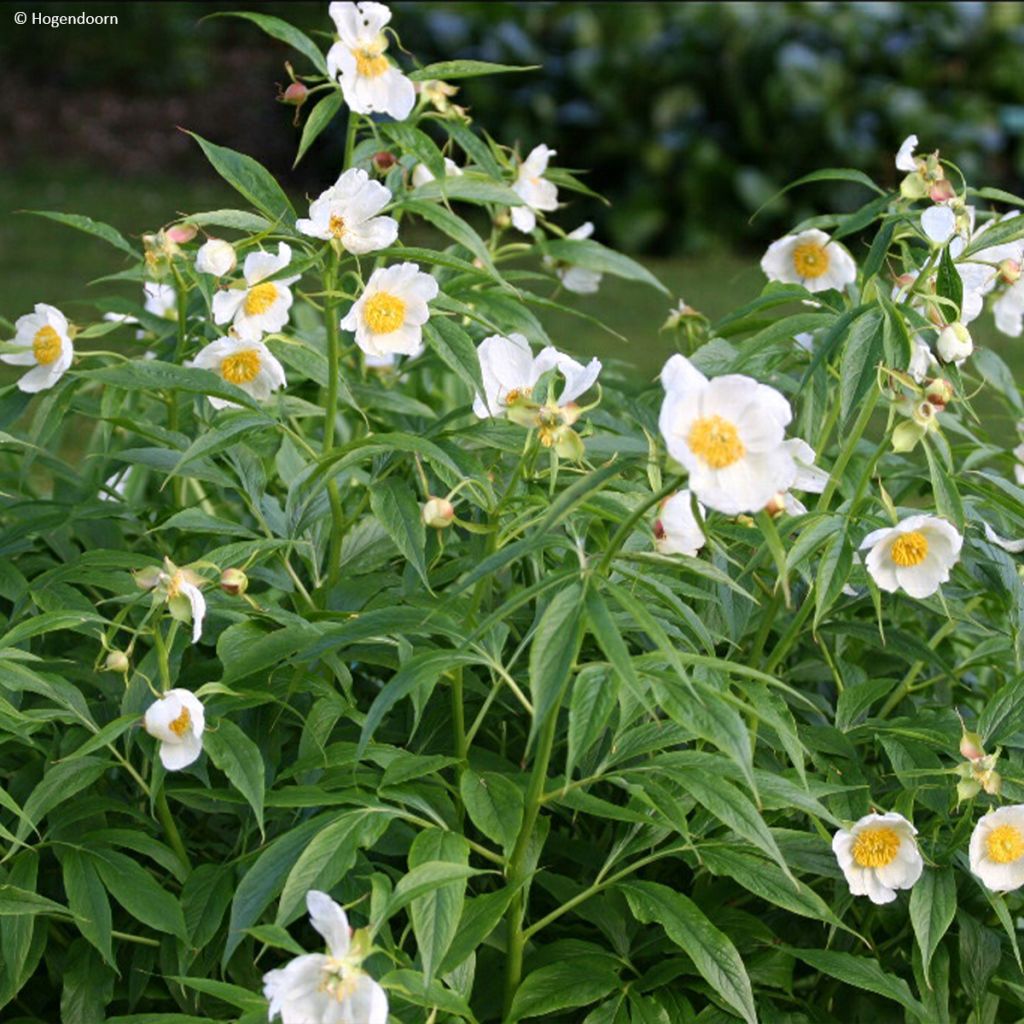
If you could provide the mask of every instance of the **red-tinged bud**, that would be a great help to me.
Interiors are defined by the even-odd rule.
[[[1022,269],[1020,262],[1010,259],[1005,259],[999,265],[999,275],[1001,280],[1008,284],[1013,284],[1021,277]]]
[[[276,97],[280,102],[297,107],[301,106],[306,100],[309,94],[309,90],[301,81],[294,81]]]
[[[225,593],[231,596],[240,596],[244,594],[248,587],[248,578],[242,570],[235,568],[228,568],[221,573],[220,584],[221,590]]]
[[[109,652],[105,661],[105,670],[121,674],[125,674],[129,671],[130,665],[129,660],[126,654],[119,650],[113,650]]]
[[[655,520],[653,527],[653,532],[656,540],[662,540],[666,534],[663,524],[660,518]]]
[[[165,235],[170,242],[177,244],[184,244],[190,242],[196,237],[198,230],[196,226],[184,223],[170,227],[166,230]]]
[[[394,154],[385,150],[375,153],[372,159],[372,163],[375,170],[382,175],[387,173],[397,164],[397,159]]]
[[[971,761],[976,761],[985,756],[982,744],[982,739],[979,734],[963,729],[959,747],[959,751],[962,756]]]
[[[781,492],[777,492],[769,501],[765,507],[765,511],[770,517],[775,518],[782,514],[785,510],[785,495]]]
[[[940,411],[953,399],[955,392],[953,385],[948,381],[942,378],[936,378],[929,382],[926,389],[926,401],[932,404]]]
[[[953,199],[956,195],[955,190],[951,182],[944,178],[930,185],[929,196],[933,202],[939,203]]]
[[[425,525],[438,529],[445,529],[451,525],[455,517],[455,512],[451,502],[444,498],[432,496],[422,505],[422,517]]]

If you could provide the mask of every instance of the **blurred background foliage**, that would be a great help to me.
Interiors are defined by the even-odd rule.
[[[674,291],[713,316],[755,293],[762,282],[755,263],[765,243],[820,209],[854,209],[865,197],[855,185],[819,184],[786,194],[751,221],[754,212],[786,183],[821,166],[857,166],[888,185],[896,180],[892,154],[906,134],[917,132],[925,149],[939,148],[973,180],[1019,192],[1024,171],[1024,84],[1019,57],[1024,40],[1024,5],[1017,3],[425,3],[392,3],[402,41],[422,63],[456,56],[543,66],[543,71],[466,82],[457,99],[480,125],[524,151],[544,140],[557,149],[559,165],[587,170],[587,184],[616,201],[609,207],[575,197],[560,219],[566,228],[594,219],[599,239],[648,260]],[[289,19],[326,46],[331,38],[326,3],[113,3],[90,6],[90,12],[118,14],[118,27],[5,27],[0,33],[0,81],[9,128],[0,137],[0,314],[19,315],[28,297],[54,301],[107,268],[95,265],[103,245],[68,236],[59,228],[8,215],[31,205],[87,213],[133,234],[184,211],[230,199],[180,125],[261,159],[295,195],[319,192],[336,173],[342,150],[341,127],[323,136],[295,171],[290,168],[299,132],[269,82],[288,83],[283,61],[306,73],[303,58],[245,22],[204,16],[247,7]],[[636,306],[647,301],[641,290],[610,286],[589,303],[640,342],[637,360],[646,369],[662,357],[657,331],[666,311],[647,308],[638,328]],[[80,2],[20,5],[49,14],[78,14]]]

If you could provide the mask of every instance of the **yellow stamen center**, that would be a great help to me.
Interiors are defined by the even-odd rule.
[[[507,393],[505,397],[505,405],[512,405],[519,401],[522,396],[522,390],[518,388],[512,388]]]
[[[389,70],[390,64],[379,50],[368,47],[352,50],[356,63],[357,75],[372,79],[379,77]]]
[[[358,987],[362,971],[341,960],[329,957],[324,967],[319,990],[328,994],[341,1004],[353,994]]]
[[[395,331],[404,323],[406,304],[396,296],[382,292],[378,292],[369,298],[365,304],[363,312],[365,323],[374,334],[386,334]]]
[[[928,553],[929,545],[925,536],[917,530],[900,535],[893,543],[890,552],[891,559],[899,567],[912,567],[918,565],[924,561]]]
[[[996,863],[1004,864],[1013,862],[1024,856],[1024,836],[1019,829],[1011,825],[1000,825],[990,831],[986,839],[986,847],[988,858]]]
[[[897,856],[901,842],[900,837],[894,829],[886,826],[877,826],[864,829],[857,836],[852,849],[854,859],[858,866],[863,867],[877,868],[889,865]]]
[[[717,415],[713,415],[695,420],[688,434],[687,443],[692,452],[714,469],[723,469],[742,459],[746,450],[734,424]]]
[[[184,735],[191,725],[191,716],[189,710],[183,707],[180,713],[174,720],[169,723],[168,727],[170,731],[180,738]]]
[[[62,350],[62,342],[58,333],[51,325],[46,325],[35,334],[32,345],[33,354],[38,364],[43,365],[49,365],[58,359]]]
[[[258,375],[261,368],[260,353],[255,349],[245,349],[228,356],[222,360],[220,368],[221,376],[227,381],[235,385],[250,384]]]
[[[249,316],[255,316],[263,314],[271,307],[278,297],[278,290],[275,284],[271,282],[264,282],[254,286],[248,291],[244,303],[244,313]]]
[[[340,239],[346,231],[344,219],[340,215],[332,214],[329,223],[329,233],[335,238]]]
[[[794,267],[798,275],[803,278],[815,279],[825,274],[829,266],[829,255],[824,247],[814,242],[807,242],[794,247],[792,258]]]

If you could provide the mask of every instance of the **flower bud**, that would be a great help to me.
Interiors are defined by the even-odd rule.
[[[556,431],[553,438],[553,446],[558,457],[571,461],[580,461],[583,457],[585,452],[583,440],[571,427],[563,426]]]
[[[943,378],[935,378],[928,383],[926,390],[926,401],[930,403],[940,411],[951,401],[955,394],[955,390],[952,384]]]
[[[985,756],[984,753],[981,736],[977,733],[969,731],[963,728],[959,747],[959,751],[962,756],[970,761],[975,761]]]
[[[397,163],[397,159],[393,153],[384,150],[375,153],[372,159],[372,163],[375,170],[382,175],[390,171]]]
[[[993,770],[983,774],[981,781],[981,785],[986,794],[991,795],[999,795],[1001,791],[1001,784],[1002,782],[1001,775],[997,772]]]
[[[111,650],[108,654],[105,661],[105,670],[121,674],[125,674],[129,671],[130,665],[129,660],[126,654],[119,650]]]
[[[455,516],[455,512],[451,502],[444,498],[432,496],[422,505],[422,515],[423,521],[426,525],[436,529],[445,529],[451,525]]]
[[[980,784],[973,780],[963,780],[958,783],[956,788],[957,794],[957,804],[971,799],[978,794],[981,788]]]
[[[220,586],[222,591],[231,596],[240,596],[244,594],[248,587],[248,577],[242,570],[235,568],[228,568],[223,571],[220,578]]]
[[[956,194],[952,184],[947,178],[944,178],[931,184],[929,191],[929,197],[933,202],[938,203],[944,202],[954,198]]]
[[[166,230],[166,237],[171,243],[178,244],[184,244],[193,240],[196,236],[198,232],[198,228],[194,225],[183,223],[171,227]]]
[[[973,342],[970,332],[961,322],[957,321],[946,326],[940,333],[936,345],[939,356],[944,362],[959,362],[969,357],[973,351]]]
[[[285,104],[300,107],[306,100],[310,91],[301,81],[294,81],[276,97],[279,101]]]
[[[999,265],[999,275],[1001,280],[1008,284],[1014,284],[1021,276],[1022,268],[1020,263],[1012,259],[1005,259]]]
[[[211,238],[197,251],[195,266],[197,272],[222,277],[230,273],[237,264],[237,257],[233,246],[223,239]]]
[[[769,517],[775,518],[782,514],[785,510],[785,496],[783,492],[777,492],[767,503],[764,510]]]
[[[507,210],[503,210],[494,217],[494,225],[501,229],[506,229],[511,226],[511,217]]]

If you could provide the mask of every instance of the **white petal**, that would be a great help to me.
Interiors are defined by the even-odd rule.
[[[942,244],[952,237],[956,226],[956,216],[950,207],[942,205],[934,205],[921,214],[921,225],[924,232],[930,240],[938,244]]]
[[[906,172],[913,172],[917,170],[917,164],[914,157],[914,153],[918,144],[918,138],[915,133],[905,139],[901,145],[895,159],[895,165],[897,169]]]
[[[340,959],[347,955],[350,943],[351,931],[345,910],[327,894],[318,890],[309,890],[306,900],[311,924],[324,938],[333,957]]]

